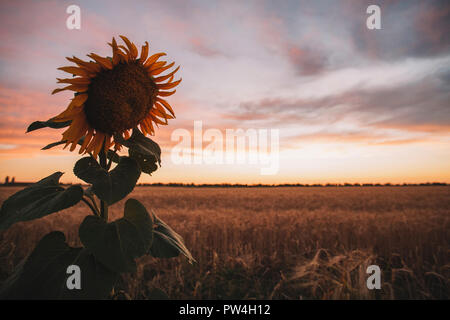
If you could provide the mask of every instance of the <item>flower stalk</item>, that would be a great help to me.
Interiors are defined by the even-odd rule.
[[[107,171],[109,170],[106,157],[106,153],[104,149],[104,147],[102,147],[100,152],[99,155],[99,163],[101,167]],[[102,219],[106,222],[108,221],[108,205],[105,201],[101,200],[100,199],[101,203],[100,204],[101,208],[100,215]]]

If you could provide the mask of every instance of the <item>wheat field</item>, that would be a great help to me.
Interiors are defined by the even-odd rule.
[[[122,276],[112,298],[145,299],[151,298],[155,288],[163,289],[171,299],[449,299],[450,283],[449,239],[450,186],[411,187],[273,187],[235,188],[137,187],[129,196],[137,199],[150,208],[184,238],[197,263],[191,265],[181,257],[170,259],[156,259],[148,256],[138,259],[138,272]],[[16,224],[8,230],[0,233],[0,281],[4,281],[18,263],[30,252],[41,237],[53,230],[63,231],[71,245],[79,245],[78,226],[89,210],[82,202],[77,206],[35,221]],[[380,266],[382,274],[382,290],[368,290],[366,284],[366,267],[372,264]],[[111,208],[110,219],[120,218],[125,199]],[[4,187],[0,189],[0,202],[20,188]]]

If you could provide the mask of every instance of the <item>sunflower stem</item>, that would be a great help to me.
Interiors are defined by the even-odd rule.
[[[104,145],[103,145],[99,154],[99,163],[101,167],[107,171],[108,171],[107,163],[106,158],[106,154],[104,149]],[[101,201],[100,203],[101,207],[101,211],[100,213],[102,218],[107,222],[108,220],[108,206],[106,202],[102,200]]]
[[[99,213],[98,210],[90,203],[89,202],[84,196],[81,200],[86,203],[86,204],[91,210],[94,214],[95,215],[97,215],[98,217]]]

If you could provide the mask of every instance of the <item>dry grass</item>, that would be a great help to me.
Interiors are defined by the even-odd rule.
[[[133,299],[147,299],[153,287],[162,288],[174,299],[397,299],[448,299],[450,287],[449,237],[450,187],[425,187],[277,188],[202,188],[138,187],[131,195],[155,210],[158,215],[184,237],[186,244],[198,262],[191,267],[183,258],[161,260],[145,257],[140,259],[137,273],[123,276],[118,287]],[[36,242],[45,234],[53,230],[63,230],[72,245],[78,244],[77,227],[88,210],[82,203],[74,208],[33,222],[21,223],[0,234],[0,281],[10,274],[14,265],[33,249]],[[371,264],[378,264],[382,271],[382,290],[367,290],[365,268]],[[0,188],[0,202],[18,189]],[[119,217],[124,201],[112,208],[112,216]]]

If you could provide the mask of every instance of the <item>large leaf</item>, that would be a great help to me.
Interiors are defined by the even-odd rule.
[[[40,149],[43,150],[47,150],[59,145],[64,144],[68,143],[67,142],[67,140],[62,140],[57,142],[51,143]]]
[[[16,222],[36,219],[72,206],[79,202],[83,196],[83,189],[79,186],[72,186],[66,189],[60,186],[59,180],[63,173],[57,172],[16,193],[6,200],[4,202],[1,208],[0,215],[0,230],[6,229]]]
[[[42,238],[28,258],[19,265],[13,275],[4,282],[0,290],[0,299],[105,299],[111,291],[118,275],[108,269],[104,266],[90,253],[84,248],[74,248],[70,247],[66,244],[64,234],[56,231],[48,234]],[[81,289],[75,289],[69,290],[67,287],[67,278],[72,275],[67,273],[67,268],[71,265],[77,265],[80,269]]]
[[[87,216],[80,226],[79,231],[80,239],[86,248],[100,261],[107,267],[116,272],[134,272],[136,269],[135,259],[147,253],[151,246],[153,237],[152,230],[152,219],[143,205],[138,201],[134,199],[129,199],[125,204],[124,217],[111,223],[107,223],[97,216]]]
[[[157,159],[155,156],[151,155],[146,155],[132,149],[129,149],[129,154],[130,158],[135,159],[139,165],[141,169],[141,171],[145,173],[150,174],[158,169],[157,163]]]
[[[137,129],[133,129],[133,132],[130,138],[126,140],[120,136],[115,136],[114,140],[129,148],[129,156],[137,161],[140,166],[142,171],[149,174],[157,170],[157,164],[161,165],[161,150],[158,144],[152,140],[146,137]]]
[[[172,229],[164,222],[160,219],[153,213],[153,222],[156,226],[153,231],[154,235],[152,247],[151,247],[149,252],[152,256],[160,258],[170,258],[178,256],[181,253],[188,259],[190,263],[195,262],[195,260],[192,256],[188,249],[184,246],[184,241],[181,236]]]
[[[108,150],[107,154],[107,158],[112,161],[112,162],[117,163],[120,161],[120,156],[115,152],[111,150]]]
[[[47,150],[59,145],[68,143],[67,142],[67,140],[62,140],[57,142],[51,143],[42,148],[41,150]],[[83,144],[84,140],[85,137],[83,137],[79,139],[78,144],[81,145]]]
[[[94,158],[90,157],[81,158],[75,165],[74,170],[75,175],[86,182],[92,184],[92,191],[102,200],[110,205],[122,199],[134,189],[141,172],[139,167],[135,160],[128,157],[121,157],[119,163],[112,171],[108,172],[100,166]]]
[[[71,121],[59,122],[54,122],[50,119],[46,121],[36,121],[30,124],[28,128],[27,127],[27,132],[29,132],[43,128],[47,127],[57,129],[66,127],[70,125],[71,123]]]

